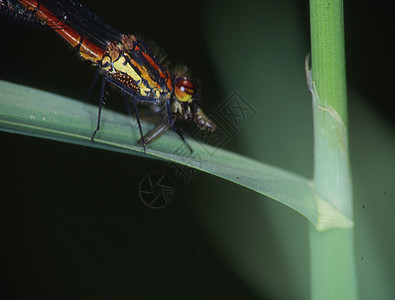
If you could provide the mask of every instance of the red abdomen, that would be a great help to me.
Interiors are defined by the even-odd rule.
[[[102,60],[105,51],[96,45],[90,42],[90,41],[73,29],[60,20],[55,16],[45,7],[37,1],[33,0],[18,0],[21,4],[25,6],[28,10],[33,12],[38,18],[44,22],[55,31],[64,39],[75,49],[77,50],[81,57],[87,60],[97,64]]]

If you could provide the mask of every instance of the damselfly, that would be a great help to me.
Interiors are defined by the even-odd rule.
[[[157,139],[170,128],[176,132],[187,145],[184,136],[176,121],[183,120],[192,121],[202,130],[215,131],[215,125],[203,112],[198,105],[200,96],[200,92],[196,80],[191,79],[187,67],[177,67],[171,72],[164,56],[160,51],[151,49],[145,42],[134,35],[121,34],[106,24],[98,17],[74,0],[0,0],[0,9],[6,10],[17,18],[37,20],[54,30],[61,37],[71,45],[83,59],[88,61],[97,68],[102,80],[97,126],[91,138],[92,142],[100,128],[101,114],[103,106],[104,90],[107,83],[121,91],[126,98],[133,111],[136,118],[141,138],[138,142],[144,147]],[[161,120],[151,131],[144,135],[142,130],[137,103],[148,103],[156,114],[162,114]]]

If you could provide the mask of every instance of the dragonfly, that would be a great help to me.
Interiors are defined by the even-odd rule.
[[[16,18],[32,21],[38,21],[53,30],[71,46],[83,60],[87,61],[97,68],[98,72],[102,77],[97,123],[91,138],[92,143],[100,127],[106,84],[122,92],[129,112],[134,113],[137,123],[140,136],[138,143],[142,145],[145,153],[145,146],[155,141],[170,129],[177,133],[182,140],[193,153],[192,149],[188,144],[182,131],[177,122],[182,120],[194,122],[200,130],[214,131],[216,126],[212,120],[206,116],[199,106],[200,100],[200,91],[197,80],[192,78],[187,67],[178,66],[171,70],[163,52],[150,46],[136,35],[120,33],[105,23],[96,15],[74,0],[0,0],[1,9],[5,9]],[[145,104],[149,105],[153,113],[161,116],[154,128],[146,134],[143,133],[137,104]],[[98,76],[96,76],[93,85],[97,83]]]

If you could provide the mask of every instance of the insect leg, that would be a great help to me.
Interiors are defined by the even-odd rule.
[[[145,153],[146,153],[145,142],[143,133],[139,116],[136,101],[133,97],[130,97],[130,98],[126,98],[126,100],[130,99],[130,100],[132,104],[132,108],[137,121],[138,126],[141,138],[140,139],[141,143],[139,143],[143,146],[144,152]],[[128,109],[130,112],[130,107]],[[129,106],[128,104],[127,106]]]
[[[189,149],[191,153],[193,153],[193,149],[192,148],[187,142],[184,135],[183,131],[178,127],[174,125],[173,124],[173,129],[181,139],[188,149]]]
[[[157,125],[150,131],[144,136],[144,140],[142,137],[138,142],[140,144],[148,144],[155,141],[156,140],[166,132],[169,128],[169,124],[167,123],[161,123]]]
[[[176,126],[175,127],[173,116],[171,109],[170,103],[170,99],[169,99],[167,100],[166,101],[166,107],[168,122],[169,126],[175,131],[182,140],[186,146],[187,146],[191,153],[193,152],[192,148],[191,147],[187,142],[181,130]]]
[[[171,109],[170,104],[170,99],[167,99],[166,102],[166,109],[169,126],[174,130],[175,129],[174,122]]]
[[[102,109],[104,105],[104,95],[105,89],[106,79],[107,78],[103,77],[101,86],[101,90],[99,104],[98,117],[97,122],[97,126],[91,138],[91,142],[93,142],[96,134],[100,129],[101,113]]]

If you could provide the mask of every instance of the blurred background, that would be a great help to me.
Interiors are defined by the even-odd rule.
[[[182,298],[309,299],[309,259],[306,221],[294,211],[251,191],[207,174],[196,172],[187,184],[169,163],[0,132],[2,189],[0,216],[3,242],[1,268],[2,299],[76,299]],[[311,178],[313,153],[311,99],[305,82],[304,59],[309,50],[309,17],[307,1],[149,1],[103,1],[83,0],[83,4],[120,32],[138,34],[156,42],[167,54],[170,61],[187,65],[202,82],[202,108],[225,128],[231,138],[221,147]],[[391,299],[395,293],[393,284],[395,269],[394,213],[395,209],[395,153],[393,96],[391,89],[395,64],[393,51],[395,31],[393,13],[380,2],[348,0],[345,4],[345,24],[349,109],[350,154],[353,169],[356,261],[361,299]],[[83,101],[96,71],[79,59],[67,45],[50,30],[42,31],[1,23],[0,34],[2,38],[0,79],[33,87]],[[174,201],[164,209],[150,209],[139,199],[139,184],[150,172],[162,172],[174,180],[176,193]],[[234,129],[218,117],[218,109],[236,91],[257,113],[241,120]],[[105,109],[125,111],[117,93],[109,90]]]

